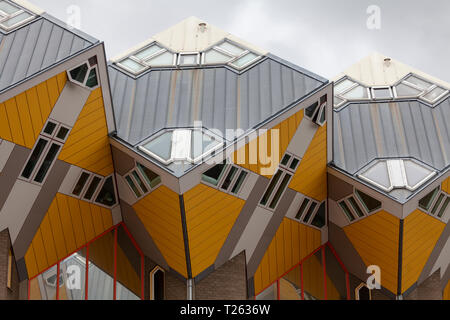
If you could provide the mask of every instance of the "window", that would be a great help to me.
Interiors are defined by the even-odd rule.
[[[305,108],[304,113],[305,117],[310,120],[321,126],[325,125],[326,119],[326,111],[327,99],[327,95],[323,95],[318,101],[313,103],[309,107]]]
[[[156,267],[151,271],[150,276],[150,300],[164,300],[165,296],[165,273],[163,269],[159,267]]]
[[[395,189],[399,189],[403,188],[412,191],[416,190],[420,186],[436,174],[436,171],[416,161],[405,159],[390,159],[386,160],[377,160],[373,163],[369,165],[368,169],[363,169],[358,175],[358,177],[383,190],[389,192]]]
[[[74,196],[89,202],[96,203],[108,207],[114,206],[117,202],[117,195],[115,189],[114,179],[112,175],[105,178],[86,171],[82,171],[73,189],[72,194]]]
[[[238,70],[241,70],[251,65],[262,57],[228,40],[226,40],[220,44],[213,47],[202,54],[202,64],[207,65],[214,65],[227,64],[232,67]]]
[[[318,227],[316,228],[321,228],[326,225],[326,205],[325,200],[319,207],[316,214],[311,223],[312,225]]]
[[[180,53],[178,56],[178,63],[176,63],[180,66],[195,66],[199,65],[200,61],[200,54],[198,53]]]
[[[86,87],[90,89],[95,89],[99,84],[98,80],[97,61],[96,57],[93,57],[79,66],[70,70],[67,72],[70,80],[75,83],[82,86]]]
[[[0,28],[6,31],[10,31],[15,28],[18,27],[35,18],[35,16],[24,10],[20,8],[20,7],[9,1],[3,1],[0,1]]]
[[[280,167],[289,171],[294,172],[297,170],[298,166],[300,163],[300,159],[288,153],[286,153],[282,159],[282,160],[280,163]]]
[[[266,191],[260,201],[260,205],[269,209],[275,210],[280,200],[287,188],[292,177],[292,174],[282,169],[279,169],[272,178]]]
[[[355,220],[355,216],[353,214],[350,210],[350,209],[345,201],[341,201],[340,203],[339,201],[339,206],[340,206],[345,214],[349,220],[351,222]]]
[[[375,199],[359,190],[355,189],[353,194],[340,201],[339,205],[350,222],[352,222],[355,220],[363,218],[369,214],[373,213],[382,208],[381,202]]]
[[[326,200],[320,203],[310,198],[304,197],[300,205],[300,207],[295,217],[295,219],[301,222],[315,227],[320,229],[326,225]]]
[[[216,165],[207,171],[202,174],[202,181],[209,185],[216,187],[220,186],[220,190],[230,193],[235,195],[239,193],[243,184],[245,180],[248,175],[248,172],[241,168],[237,167],[233,165],[227,165],[225,161],[223,163]]]
[[[339,80],[334,86],[334,108],[338,108],[345,104],[349,100],[365,100],[370,99],[370,89],[352,80],[347,77],[343,77],[345,78]]]
[[[419,98],[431,104],[435,103],[448,94],[449,91],[445,88],[431,82],[431,81],[423,79],[416,75],[410,74],[394,87],[394,93],[397,98]]]
[[[223,146],[222,140],[208,133],[204,130],[198,129],[177,129],[173,130],[167,130],[160,133],[137,148],[166,165],[176,161],[183,161],[192,163],[196,163],[217,150]]]
[[[392,99],[393,97],[392,91],[390,87],[372,87],[372,93],[373,99],[379,100],[384,99]]]
[[[368,288],[366,284],[362,283],[355,289],[355,300],[372,300],[371,294],[371,290]]]
[[[116,197],[113,178],[111,175],[110,177],[106,178],[101,189],[96,198],[95,202],[110,207],[116,204]]]
[[[446,217],[447,209],[449,208],[450,200],[450,196],[444,192],[440,192],[440,187],[437,187],[432,191],[426,195],[426,196],[419,200],[419,207],[426,212],[441,219],[445,219]]]
[[[136,163],[136,167],[131,170],[130,172],[125,175],[125,179],[130,188],[133,192],[137,198],[139,198],[147,194],[158,186],[161,182],[161,178],[155,173],[146,167],[139,163]]]
[[[83,199],[87,200],[91,200],[96,191],[98,186],[99,186],[102,179],[98,176],[94,176],[91,181],[87,190],[83,198]]]
[[[304,113],[305,117],[311,120],[313,120],[314,117],[319,110],[319,102],[318,102],[313,103],[313,104],[306,108]]]
[[[381,202],[373,198],[359,190],[356,190],[355,193],[367,212],[367,213],[371,213],[377,210],[381,209],[382,204],[381,203]]]
[[[82,173],[77,182],[72,192],[73,195],[78,196],[80,195],[86,184],[90,176],[90,174],[86,172],[82,172]]]
[[[56,159],[62,147],[68,136],[70,129],[55,121],[49,120],[45,125],[41,133],[21,174],[21,177],[26,180],[41,184],[43,183]]]
[[[13,266],[13,256],[12,251],[13,250],[9,249],[8,254],[8,259],[7,276],[7,288],[12,289],[12,284]]]
[[[155,42],[154,42],[149,45],[117,63],[116,64],[127,71],[133,74],[138,74],[150,68],[161,67],[170,67],[175,65],[176,59],[176,55]]]

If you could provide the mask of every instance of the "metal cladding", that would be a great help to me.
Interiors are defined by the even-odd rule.
[[[0,30],[0,92],[4,91],[14,85],[36,75],[41,72],[48,69],[56,64],[65,60],[90,47],[98,41],[77,31],[72,31],[65,28],[63,23],[45,14],[18,29],[4,35]]]
[[[212,129],[217,129],[224,133],[226,129],[238,129],[247,130],[255,127],[306,96],[328,81],[303,73],[272,58],[267,58],[240,75],[225,67],[191,69],[153,70],[136,79],[130,77],[111,65],[109,69],[113,102],[117,128],[117,137],[133,146],[164,128],[193,126],[195,121],[202,121],[203,126]]]

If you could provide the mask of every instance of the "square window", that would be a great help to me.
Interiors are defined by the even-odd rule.
[[[392,99],[392,92],[390,87],[381,87],[379,88],[372,88],[372,95],[374,99]]]
[[[199,54],[195,53],[196,54],[180,54],[178,64],[182,66],[187,66],[198,65],[198,62]]]

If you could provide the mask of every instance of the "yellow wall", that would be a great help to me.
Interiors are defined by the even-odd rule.
[[[270,156],[273,152],[277,152],[278,160],[273,164],[271,169],[268,174],[266,173],[263,175],[270,178],[274,174],[277,169],[278,165],[281,160],[303,117],[303,110],[301,110],[290,117],[258,137],[235,152],[232,157],[234,163],[239,165],[258,174],[262,174],[261,168],[270,168]],[[278,130],[279,142],[279,148],[274,147],[272,144],[272,137],[274,130]],[[258,150],[256,155],[254,155],[254,150]],[[250,151],[253,154],[250,156]]]
[[[397,294],[398,274],[399,235],[399,230],[400,220],[396,217],[384,211],[380,212],[365,218],[348,226],[344,227],[344,231],[366,265],[378,265],[381,270],[381,285],[393,293]]]
[[[442,191],[446,192],[446,193],[450,194],[450,177],[445,180],[444,181],[442,184]]]
[[[189,249],[192,269],[193,278],[213,264],[229,233],[238,216],[241,211],[245,201],[202,184],[200,184],[195,187],[184,194],[184,198],[189,245]]]
[[[30,278],[38,274],[75,251],[100,234],[112,227],[112,217],[111,210],[68,196],[58,193],[50,206],[25,255],[25,260]]]
[[[444,223],[429,215],[419,210],[417,210],[408,215],[404,221],[402,261],[402,293],[411,287],[418,279],[420,274],[437,242],[445,227]]]
[[[321,245],[321,235],[319,230],[307,226],[296,222],[288,218],[284,218],[278,230],[264,256],[254,276],[255,294],[259,293],[270,284],[277,280],[277,279]]]
[[[327,148],[326,125],[318,129],[297,170],[289,185],[290,188],[314,199],[318,201],[323,201],[327,196]]]
[[[180,209],[179,200],[179,195],[164,186],[161,186],[136,203],[133,207],[136,213],[142,222],[165,259],[169,266],[185,277],[187,277],[187,271],[185,251]]]
[[[92,91],[71,132],[59,156],[59,159],[95,173],[105,176],[110,175],[114,171],[108,135],[108,131],[101,89],[100,87]]]
[[[450,300],[450,280],[447,284],[446,288],[444,289],[443,296],[443,300]]]
[[[67,77],[65,72],[58,75],[43,82],[0,104],[0,138],[31,149],[34,145],[37,138],[40,133],[58,98],[65,85]]]

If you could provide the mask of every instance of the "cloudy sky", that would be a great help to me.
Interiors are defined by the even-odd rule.
[[[80,9],[80,23],[82,30],[105,42],[108,59],[112,57],[186,18],[193,15],[265,49],[283,58],[328,78],[332,78],[352,64],[372,52],[376,51],[401,61],[434,76],[450,82],[450,1],[446,0],[425,1],[421,0],[223,0],[192,0],[188,1],[174,0],[128,0],[124,1],[98,0],[28,0],[61,20],[67,21],[73,4]]]

